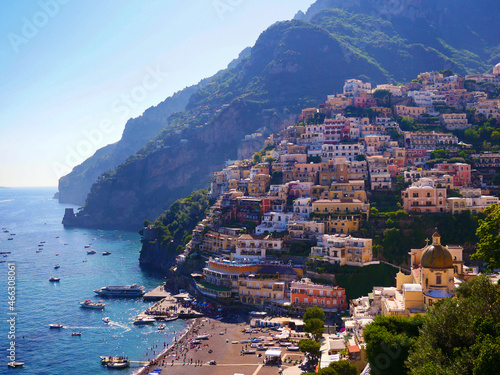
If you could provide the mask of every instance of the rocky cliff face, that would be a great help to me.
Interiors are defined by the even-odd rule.
[[[144,241],[141,250],[139,260],[140,265],[147,268],[152,269],[163,272],[167,272],[170,268],[175,265],[176,254],[167,252],[160,246],[158,242],[154,241],[150,242],[148,241]]]
[[[169,116],[174,112],[183,111],[191,95],[206,84],[209,80],[204,80],[197,85],[189,87],[175,94],[156,106],[152,107],[145,111],[143,115],[137,118],[128,120],[125,126],[122,137],[117,143],[106,146],[98,150],[95,154],[73,169],[71,173],[59,179],[59,202],[83,205],[92,185],[103,172],[113,169],[122,163],[131,155],[135,153],[159,133],[168,123]]]

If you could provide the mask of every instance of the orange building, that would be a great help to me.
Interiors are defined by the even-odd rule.
[[[314,284],[308,279],[304,279],[299,282],[292,282],[290,288],[291,294],[291,304],[294,306],[319,306],[327,311],[345,311],[348,307],[345,294],[345,289],[343,288],[324,285]]]

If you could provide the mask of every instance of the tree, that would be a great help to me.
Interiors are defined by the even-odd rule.
[[[456,292],[456,298],[449,298],[441,301],[428,309],[420,334],[406,362],[411,375],[438,374],[452,374],[477,375],[496,374],[500,373],[500,364],[498,360],[500,353],[500,294],[496,286],[492,284],[486,276],[483,275],[461,284]]]
[[[145,221],[144,219],[143,226],[144,227],[148,227],[153,224],[151,221],[146,219]]]
[[[316,363],[318,360],[320,356],[320,351],[321,345],[319,342],[309,339],[304,339],[299,341],[298,345],[301,352],[305,353],[305,354],[309,361]]]
[[[486,270],[491,271],[496,268],[500,268],[500,206],[497,204],[493,204],[484,211],[488,216],[484,219],[479,221],[479,226],[476,232],[477,237],[479,238],[476,253],[471,256],[471,259],[482,260],[486,263]]]
[[[381,373],[389,375],[397,375],[406,374],[408,370],[405,364],[407,358],[410,350],[417,340],[419,333],[419,328],[423,323],[423,317],[417,316],[411,318],[395,316],[376,316],[373,322],[368,325],[364,332],[364,336],[366,344],[367,359],[374,373]]]
[[[310,318],[312,319],[305,320],[304,323],[304,331],[312,334],[315,340],[319,342],[325,330],[324,327],[324,321],[320,319],[316,318]]]
[[[315,318],[319,319],[324,321],[324,310],[316,306],[314,306],[310,308],[307,308],[303,316],[304,323],[307,320]]]
[[[357,370],[356,366],[352,365],[349,361],[345,360],[340,360],[342,361],[334,362],[330,363],[330,364],[327,368],[323,369],[318,372],[319,375],[326,375],[330,374],[327,372],[322,372],[322,371],[327,369],[331,369],[333,370],[332,375],[355,375],[357,374]]]

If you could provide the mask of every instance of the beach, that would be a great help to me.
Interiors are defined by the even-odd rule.
[[[155,364],[142,369],[138,374],[147,374],[154,369],[162,368],[161,374],[192,375],[231,375],[235,374],[254,375],[273,375],[279,373],[279,366],[264,366],[264,352],[257,351],[256,354],[242,354],[241,351],[246,348],[250,349],[250,344],[241,344],[242,340],[255,336],[264,336],[264,333],[250,334],[241,332],[250,325],[246,322],[234,323],[227,323],[207,318],[198,318],[191,323],[186,330],[171,347],[165,349],[157,358]],[[290,357],[293,361],[302,361],[304,355],[299,352],[288,352],[284,349],[281,357],[285,360]],[[205,336],[209,338],[200,340],[200,344],[194,345],[189,343],[198,336]],[[210,365],[209,361],[215,361],[216,365]],[[283,368],[289,367],[284,363]],[[261,353],[261,358],[257,355]],[[238,342],[233,344],[234,340]]]

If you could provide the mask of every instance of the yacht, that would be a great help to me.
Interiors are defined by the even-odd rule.
[[[85,248],[90,248],[91,247],[90,243],[89,245],[84,245]]]
[[[102,255],[109,255],[112,253],[109,251],[104,251],[106,252],[102,252]]]
[[[87,251],[87,254],[90,254],[88,255],[92,254],[96,254],[96,250],[92,250],[94,249]]]
[[[90,298],[85,301],[84,302],[80,302],[80,306],[83,308],[90,309],[104,309],[105,305],[104,303],[100,302],[91,302]]]
[[[54,269],[56,269],[60,268],[60,265],[57,265],[57,263],[54,267]]]
[[[106,286],[93,291],[100,296],[109,297],[141,297],[144,293],[144,287],[134,284],[131,285],[123,286]]]
[[[49,328],[54,329],[59,329],[63,328],[63,325],[60,323],[56,324],[51,324],[50,323]]]
[[[53,276],[49,278],[49,281],[52,282],[59,282],[60,280],[61,279]]]

